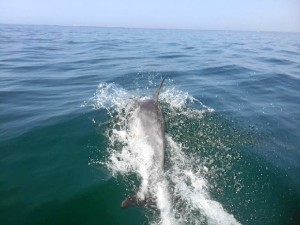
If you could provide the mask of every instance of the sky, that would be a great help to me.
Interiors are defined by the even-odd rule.
[[[150,0],[63,0],[0,0],[0,23],[5,24],[25,24],[48,25],[67,25],[90,26],[113,27],[152,28],[183,29],[220,30],[267,31],[300,32],[300,0]]]

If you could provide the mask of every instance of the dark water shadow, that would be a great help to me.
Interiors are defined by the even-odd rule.
[[[25,224],[29,224],[33,225],[38,224],[51,225],[49,224],[62,225],[70,224],[74,225],[78,224],[91,225],[96,224],[94,225],[104,224],[102,225],[117,224],[129,225],[134,224],[144,224],[147,220],[141,208],[130,208],[125,210],[120,208],[120,201],[123,197],[120,193],[115,179],[111,179],[104,184],[94,186],[78,194],[66,202],[55,201],[36,207],[28,216]]]

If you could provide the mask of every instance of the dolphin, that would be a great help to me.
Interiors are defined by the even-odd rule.
[[[149,183],[150,186],[156,183],[160,178],[163,173],[164,161],[165,137],[164,130],[163,117],[160,109],[158,100],[161,87],[162,87],[165,78],[163,78],[156,92],[153,97],[142,101],[138,102],[131,115],[134,115],[135,119],[139,119],[141,126],[143,130],[143,134],[147,138],[147,142],[153,151],[153,162],[150,169],[152,176]],[[149,202],[151,197],[148,193],[144,199],[140,199],[137,194],[127,197],[121,204],[121,208],[126,208],[132,206],[141,206]],[[129,126],[130,124],[130,118],[129,120]]]

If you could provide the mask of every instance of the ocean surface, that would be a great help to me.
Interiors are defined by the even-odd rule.
[[[196,224],[293,225],[300,224],[300,33],[290,33],[136,29],[112,28],[4,25],[0,25],[0,225],[80,224],[89,225]],[[148,143],[132,135],[132,129],[138,133],[143,131],[128,126],[127,119],[137,100],[151,98],[162,78],[166,79],[159,98],[159,104],[163,114],[166,139],[164,174],[151,190],[151,203],[144,206],[121,209],[120,204],[127,196],[141,192],[142,187],[151,177],[147,168],[148,163],[153,161]]]

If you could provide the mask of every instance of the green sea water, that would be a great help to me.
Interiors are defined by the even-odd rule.
[[[295,225],[300,223],[300,213],[299,94],[299,34],[236,32],[187,31],[66,27],[23,26],[1,25],[0,32],[0,224],[225,224],[286,224]],[[137,191],[147,176],[140,172],[142,156],[134,155],[129,147],[140,143],[130,136],[126,121],[128,111],[136,99],[151,97],[162,77],[167,77],[160,98],[160,105],[163,114],[167,144],[165,155],[164,178],[158,193],[153,193],[156,206],[134,207],[121,210],[120,205],[124,198]]]

